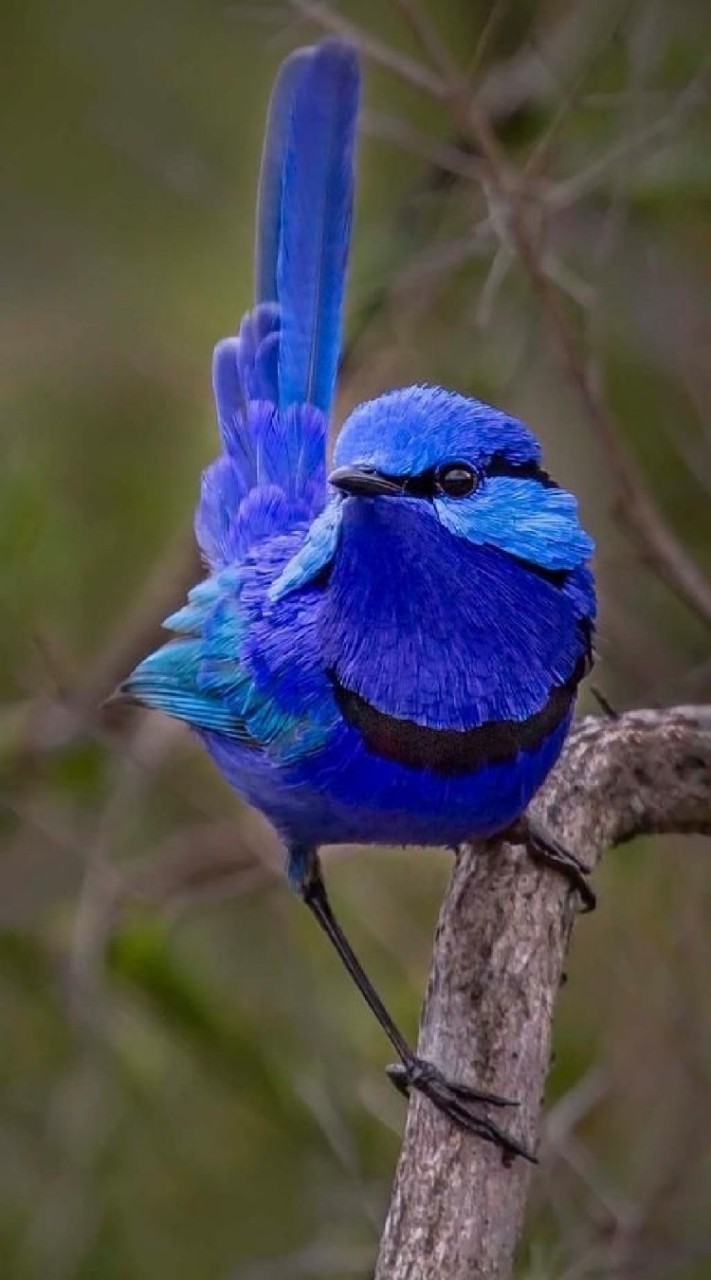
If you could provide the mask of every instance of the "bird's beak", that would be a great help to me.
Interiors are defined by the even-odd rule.
[[[403,494],[403,487],[402,483],[390,477],[381,474],[374,469],[362,468],[355,466],[344,466],[336,469],[329,476],[329,483],[345,494],[353,496],[394,496]]]

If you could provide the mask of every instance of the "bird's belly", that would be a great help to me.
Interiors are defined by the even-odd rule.
[[[380,843],[454,846],[467,838],[490,836],[510,825],[524,810],[556,762],[570,726],[571,712],[533,749],[520,751],[513,759],[480,765],[470,772],[443,774],[424,768],[414,768],[372,755],[353,726],[344,725],[327,748],[287,769],[245,752],[226,756],[217,740],[209,744],[213,757],[236,789],[266,814],[287,841],[318,846],[327,843]]]
[[[319,772],[325,778],[329,804],[323,808],[329,831],[321,838],[328,842],[356,841],[425,844],[456,844],[468,837],[491,835],[512,823],[525,809],[558,758],[570,724],[569,716],[532,751],[521,751],[514,759],[481,765],[471,772],[444,774],[423,768],[412,768],[374,756],[360,745],[330,773],[328,759],[321,760]]]

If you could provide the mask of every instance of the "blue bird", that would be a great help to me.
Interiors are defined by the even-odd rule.
[[[390,1074],[402,1093],[418,1088],[457,1123],[514,1154],[529,1156],[523,1146],[489,1119],[486,1104],[505,1105],[506,1100],[446,1079],[436,1066],[418,1058],[397,1028],[356,958],[330,906],[318,861],[321,844],[345,842],[448,845],[505,831],[517,824],[558,757],[569,729],[579,682],[589,668],[595,611],[591,540],[579,523],[576,501],[543,470],[539,441],[522,422],[481,402],[429,384],[394,390],[356,408],[341,430],[328,476],[326,444],[341,349],[341,317],[352,221],[354,150],[360,83],[357,55],[346,43],[330,39],[289,56],[279,72],[270,106],[259,188],[255,302],[236,335],[217,344],[212,368],[222,451],[204,474],[194,528],[209,572],[165,625],[174,637],[135,668],[118,693],[189,723],[235,791],[267,815],[284,842],[289,882],[311,909],[387,1034],[400,1060]],[[525,833],[532,853],[565,871],[592,905],[580,863],[530,820]]]

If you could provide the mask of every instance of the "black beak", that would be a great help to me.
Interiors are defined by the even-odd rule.
[[[344,466],[333,471],[328,477],[329,483],[345,494],[353,496],[394,496],[403,494],[403,484],[399,481],[381,474],[374,469]]]

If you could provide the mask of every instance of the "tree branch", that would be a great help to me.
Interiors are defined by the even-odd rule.
[[[418,1049],[453,1076],[521,1101],[506,1118],[513,1132],[534,1146],[539,1129],[541,1101],[549,1065],[552,1019],[576,906],[563,879],[534,865],[523,847],[500,840],[459,852],[440,915]],[[532,808],[570,849],[594,866],[606,847],[649,833],[711,833],[711,707],[685,707],[662,711],[630,712],[617,719],[585,719],[574,729],[560,764]],[[522,1160],[507,1169],[498,1150],[456,1129],[423,1099],[413,1096],[375,1280],[507,1280],[523,1224],[531,1170]]]

